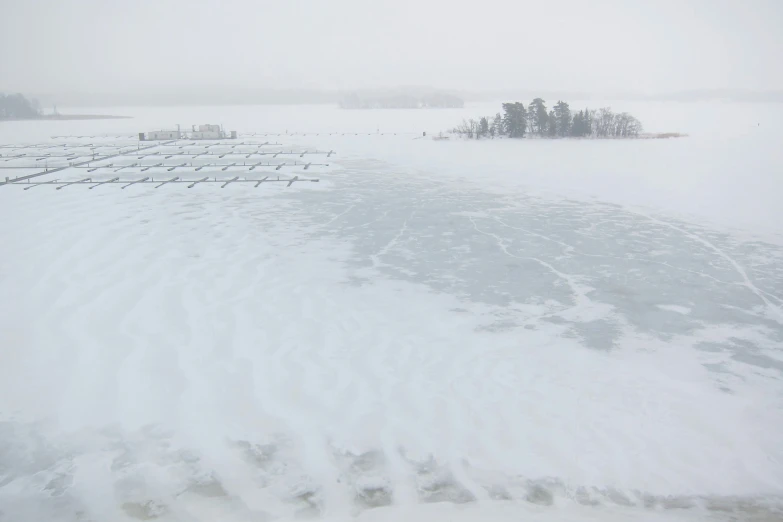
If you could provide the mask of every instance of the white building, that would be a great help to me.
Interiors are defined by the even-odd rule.
[[[182,134],[180,130],[166,131],[160,130],[158,131],[150,131],[145,134],[145,140],[176,140],[181,138]]]
[[[139,141],[146,141],[190,139],[199,140],[208,140],[237,139],[237,131],[232,131],[228,134],[222,130],[221,125],[204,124],[206,125],[192,126],[191,132],[182,132],[177,125],[177,130],[158,130],[145,133],[139,133]]]
[[[195,126],[190,134],[190,139],[202,139],[206,140],[211,139],[221,139],[225,137],[220,125],[213,125],[208,124],[204,125],[199,125],[197,130]]]

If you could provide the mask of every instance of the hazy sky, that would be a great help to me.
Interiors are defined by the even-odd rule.
[[[0,0],[0,89],[28,92],[123,92],[188,86],[299,87],[346,88],[415,85],[469,89],[506,89],[513,88],[608,92],[657,92],[696,88],[783,89],[783,0],[569,0],[530,2],[515,0]]]

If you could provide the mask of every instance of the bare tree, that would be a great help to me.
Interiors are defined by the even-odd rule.
[[[494,127],[496,135],[501,135],[505,133],[505,129],[503,119],[500,113],[496,113],[494,117],[492,125]]]
[[[595,121],[595,134],[599,137],[608,137],[613,135],[615,116],[611,109],[607,107],[598,110]]]

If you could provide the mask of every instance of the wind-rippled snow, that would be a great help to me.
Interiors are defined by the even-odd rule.
[[[231,186],[98,188],[0,187],[0,295],[0,520],[69,520],[254,521],[313,516],[334,520],[357,516],[362,520],[778,520],[783,506],[783,243],[770,189],[783,189],[781,156],[769,136],[744,131],[734,106],[719,107],[735,116],[734,134],[661,127],[695,134],[684,140],[615,142],[553,141],[463,143],[412,139],[415,135],[278,137],[286,145],[337,149],[330,169],[307,171],[322,182],[268,187]],[[2,123],[2,142],[35,141],[56,133],[137,132],[172,123],[223,122],[227,129],[249,130],[395,130],[436,131],[487,110],[363,112],[290,108],[147,109],[132,121]],[[731,171],[743,162],[733,154],[747,150],[743,172]]]

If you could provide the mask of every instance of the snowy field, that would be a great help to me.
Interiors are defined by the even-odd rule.
[[[689,132],[689,138],[669,140],[433,141],[428,137],[467,118],[496,113],[500,103],[439,111],[343,111],[327,106],[73,109],[135,116],[131,120],[0,122],[0,144],[43,142],[63,134],[135,133],[178,124],[221,123],[229,130],[286,133],[273,139],[292,147],[338,151],[318,183],[266,186],[132,187],[0,189],[0,520],[244,522],[316,517],[332,521],[560,521],[781,520],[783,516],[783,144],[783,106],[730,104],[612,104],[637,116],[649,131]],[[329,132],[374,133],[383,135],[325,136]]]

